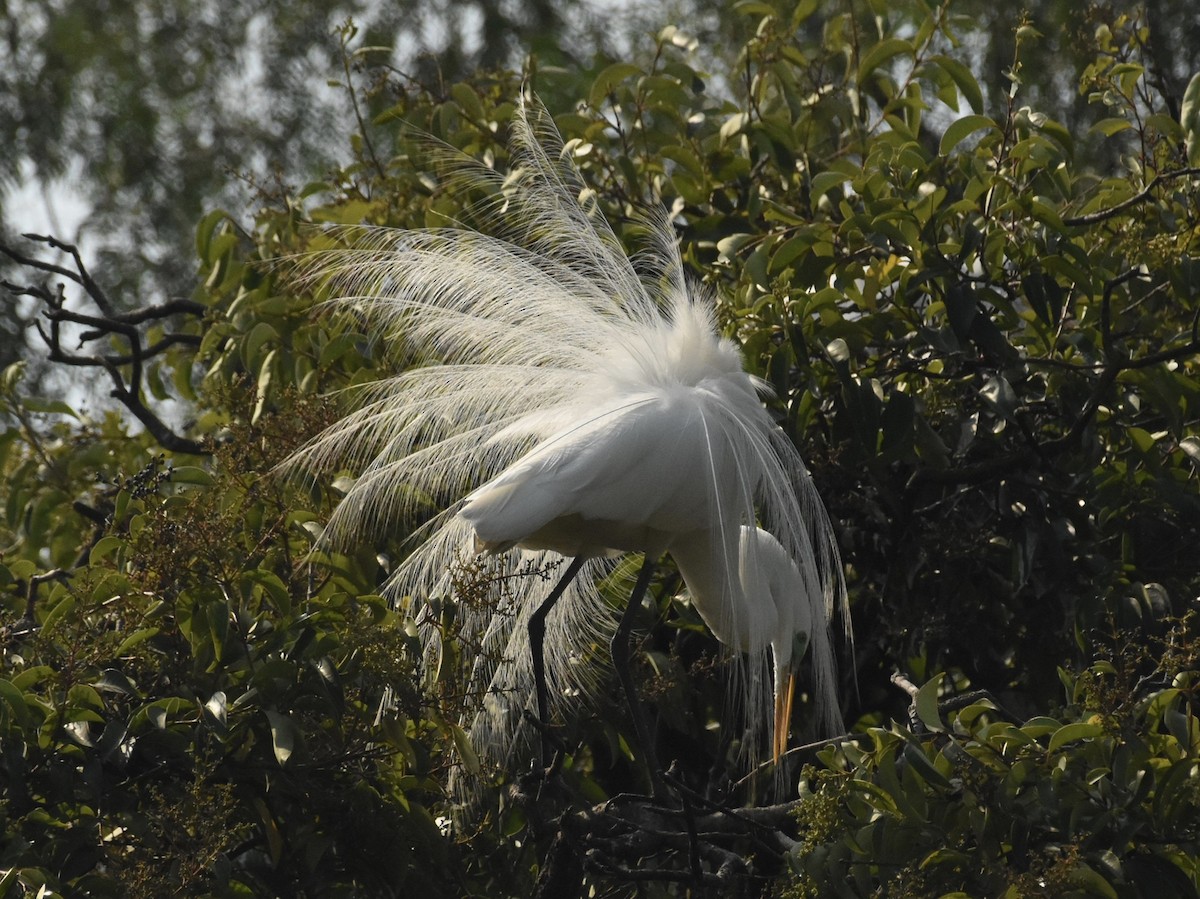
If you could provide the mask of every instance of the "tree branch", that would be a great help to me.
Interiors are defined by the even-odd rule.
[[[1150,196],[1154,189],[1164,181],[1173,181],[1177,178],[1187,178],[1191,175],[1200,175],[1200,168],[1181,168],[1171,172],[1164,172],[1156,175],[1137,193],[1106,209],[1101,209],[1087,214],[1063,218],[1062,223],[1072,227],[1080,224],[1095,224],[1117,215],[1133,206],[1137,205]]]
[[[567,810],[557,818],[557,827],[534,896],[580,896],[584,874],[590,871],[632,884],[652,882],[689,884],[696,888],[720,887],[731,893],[739,893],[739,886],[764,882],[776,873],[787,850],[796,844],[784,831],[795,831],[794,812],[799,802],[756,808],[729,808],[703,798],[685,787],[679,796],[685,801],[674,807],[647,797],[622,795],[590,808]],[[682,787],[673,779],[668,779],[676,788]]]
[[[1160,183],[1183,177],[1200,175],[1200,168],[1192,167],[1165,173],[1161,173],[1157,175],[1138,193],[1108,208],[1080,216],[1063,218],[1063,223],[1068,226],[1075,226],[1095,224],[1115,216],[1129,208],[1144,201]]]
[[[207,452],[199,442],[177,434],[142,399],[145,363],[177,345],[198,346],[201,338],[197,335],[171,331],[149,346],[145,346],[138,326],[180,315],[201,318],[206,311],[202,304],[184,300],[176,300],[116,313],[108,296],[91,276],[76,247],[49,236],[26,234],[27,239],[39,241],[70,254],[75,262],[75,271],[54,263],[32,257],[0,244],[0,252],[21,265],[39,272],[60,276],[82,287],[101,314],[90,314],[67,309],[63,284],[58,284],[53,290],[46,284],[19,285],[8,282],[1,282],[11,293],[34,297],[44,305],[43,314],[49,325],[48,330],[39,323],[34,327],[48,348],[50,361],[77,367],[103,369],[114,385],[109,394],[126,408],[163,448],[173,452],[201,455]],[[80,336],[78,345],[113,337],[119,338],[127,344],[128,352],[118,354],[84,354],[63,348],[62,323],[88,328]]]
[[[112,314],[113,306],[106,294],[94,280],[86,266],[76,246],[63,242],[52,236],[27,233],[21,235],[27,239],[44,243],[55,249],[69,253],[75,262],[75,271],[41,260],[24,256],[5,246],[0,245],[0,251],[22,265],[52,274],[57,274],[67,278],[82,286],[98,307],[106,314]]]

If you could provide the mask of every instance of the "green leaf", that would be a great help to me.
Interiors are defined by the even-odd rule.
[[[381,724],[384,735],[388,742],[402,753],[407,761],[411,764],[416,764],[417,758],[415,751],[407,735],[407,720],[394,713],[388,713],[383,716]]]
[[[952,785],[948,778],[938,769],[926,753],[923,747],[914,741],[906,741],[903,751],[903,757],[928,784],[946,790],[952,789]]]
[[[971,856],[961,851],[945,847],[941,847],[931,852],[919,863],[918,867],[922,870],[940,865],[948,865],[953,868],[964,868],[974,862]],[[938,899],[949,899],[960,896],[965,897],[969,895],[965,893],[950,893],[941,895]]]
[[[1097,122],[1090,128],[1091,132],[1100,134],[1106,137],[1110,137],[1116,134],[1134,127],[1128,119],[1117,117],[1108,117]]]
[[[139,699],[141,695],[134,683],[122,672],[116,669],[110,668],[104,670],[100,679],[94,683],[95,688]],[[158,628],[148,628],[137,632],[137,634],[150,633],[158,633]],[[125,641],[129,643],[129,638]]]
[[[913,45],[908,41],[897,38],[888,38],[874,45],[861,60],[857,73],[857,83],[862,86],[873,72],[882,65],[900,55],[914,56]]]
[[[252,584],[257,585],[268,598],[278,612],[285,615],[290,614],[292,606],[290,593],[281,578],[273,572],[262,569],[253,569],[242,574],[243,578]]]
[[[940,673],[920,687],[914,701],[917,717],[931,731],[940,732],[945,730],[945,726],[940,717],[938,700],[940,687],[945,674]]]
[[[1196,467],[1200,468],[1200,439],[1194,436],[1190,436],[1180,441],[1179,447],[1189,458]]]
[[[15,866],[11,866],[0,873],[0,899],[8,899],[13,887],[17,885],[21,876],[21,869]],[[22,887],[21,891],[16,895],[27,895],[26,890]]]
[[[632,77],[643,75],[643,70],[639,66],[625,62],[617,62],[603,69],[595,78],[589,92],[589,104],[596,109],[601,109],[607,101],[610,94],[618,84]]]
[[[228,733],[227,708],[227,701],[226,694],[222,691],[215,691],[202,708],[202,720],[222,738]]]
[[[192,384],[193,364],[192,357],[187,357],[184,361],[176,361],[173,367],[172,381],[179,396],[186,400],[195,401],[198,397]]]
[[[1149,453],[1153,448],[1156,442],[1154,437],[1150,432],[1138,427],[1129,427],[1127,432],[1137,449],[1143,454]]]
[[[250,331],[245,338],[241,348],[243,364],[248,371],[256,371],[260,365],[260,354],[263,346],[269,342],[278,343],[279,335],[276,329],[266,321],[259,321]]]
[[[214,486],[215,482],[212,476],[206,469],[196,466],[177,466],[170,469],[170,479],[172,483],[202,486]]]
[[[810,189],[810,201],[814,202],[824,195],[835,186],[850,180],[849,176],[843,173],[834,171],[825,171],[813,176]]]
[[[816,12],[820,5],[819,0],[800,0],[793,11],[791,19],[791,30],[796,30],[799,26]]]
[[[1081,886],[1088,894],[1103,897],[1107,899],[1119,899],[1119,895],[1113,886],[1104,876],[1084,862],[1079,861],[1070,870],[1068,877],[1071,883]]]
[[[219,661],[223,660],[229,628],[230,609],[224,600],[216,600],[206,604],[206,614],[209,634],[214,652],[214,657]]]
[[[961,96],[966,99],[972,110],[977,113],[981,113],[983,106],[983,98],[982,91],[975,77],[966,65],[948,56],[939,55],[931,58],[930,62],[941,68],[954,82]]]
[[[471,743],[469,737],[461,727],[456,724],[449,724],[453,741],[461,759],[464,767],[469,774],[476,775],[480,772],[481,768],[480,760]]]
[[[1082,740],[1091,739],[1100,736],[1104,733],[1104,728],[1099,724],[1084,722],[1076,722],[1062,726],[1051,737],[1047,748],[1048,752],[1053,753],[1068,743]]]
[[[89,555],[89,560],[94,563],[102,560],[115,550],[125,545],[125,538],[114,535],[107,535],[99,540],[92,548]]]
[[[124,655],[134,648],[152,637],[157,636],[161,629],[157,627],[145,627],[137,630],[124,639],[117,649],[115,655],[119,657]]]
[[[13,715],[19,727],[27,727],[30,723],[31,719],[23,691],[10,681],[5,679],[0,679],[0,699],[4,700],[12,710]]]
[[[470,85],[462,82],[457,82],[450,87],[450,92],[455,102],[467,116],[481,123],[486,118],[483,107],[478,94]]]
[[[960,143],[973,134],[980,131],[989,130],[999,134],[1000,130],[994,120],[984,115],[968,115],[956,120],[947,127],[941,139],[939,146],[939,155],[948,156]]]
[[[275,372],[274,362],[276,358],[277,350],[273,349],[268,352],[264,358],[256,380],[255,391],[256,398],[251,417],[251,423],[257,423],[266,407]]]
[[[775,12],[774,8],[768,3],[763,0],[739,0],[733,5],[733,9],[738,13],[750,17],[762,17],[773,16]]]
[[[74,610],[76,603],[75,597],[71,595],[66,595],[51,609],[43,621],[42,624],[43,631],[50,632],[62,620],[70,615]]]
[[[1163,711],[1163,721],[1170,733],[1185,747],[1194,747],[1197,730],[1197,720],[1190,710],[1181,713],[1172,703]]]
[[[806,234],[793,236],[782,242],[779,246],[775,247],[770,257],[769,270],[771,274],[778,274],[812,246],[812,238]]]
[[[36,665],[25,669],[11,678],[11,683],[20,690],[24,691],[48,681],[56,679],[56,671],[49,665]]]
[[[661,148],[659,152],[661,156],[674,162],[686,169],[688,173],[698,178],[704,178],[704,166],[699,158],[690,147],[679,145],[672,145]]]
[[[719,135],[723,143],[743,131],[749,121],[749,114],[745,112],[738,112],[728,117],[722,124],[719,130]]]
[[[327,368],[355,347],[359,339],[358,335],[351,333],[344,333],[334,337],[323,346],[318,357],[318,365],[322,368]]]
[[[72,407],[63,400],[52,400],[39,397],[28,396],[21,398],[21,405],[26,411],[45,414],[63,414],[78,419],[78,415]]]
[[[277,866],[283,855],[284,849],[284,840],[279,827],[266,804],[261,797],[251,796],[252,804],[262,820],[267,840],[269,855],[273,866]]]
[[[737,257],[738,252],[740,248],[750,242],[753,236],[749,234],[740,233],[730,235],[717,242],[717,249],[720,255],[730,262],[734,261]]]
[[[224,210],[216,209],[206,214],[196,226],[196,249],[198,257],[204,262],[211,264],[215,260],[210,255],[210,248],[214,237],[219,227],[228,220],[228,215]]]

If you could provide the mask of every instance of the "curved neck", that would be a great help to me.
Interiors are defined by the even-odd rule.
[[[674,560],[686,585],[693,604],[712,633],[724,644],[742,650],[748,649],[748,629],[745,612],[745,601],[740,595],[738,543],[736,533],[725,535],[711,529],[699,529],[678,536],[671,541],[668,551]]]

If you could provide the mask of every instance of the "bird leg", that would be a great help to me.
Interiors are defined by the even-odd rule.
[[[651,556],[647,555],[631,595],[610,644],[611,655],[633,719],[638,739],[643,751],[651,780],[653,794],[657,797],[664,792],[652,735],[642,711],[632,682],[630,665],[631,649],[630,635],[637,608],[641,603],[657,564]]]
[[[553,761],[550,743],[547,737],[547,729],[549,722],[549,708],[548,689],[545,676],[544,641],[546,619],[552,608],[578,573],[585,561],[584,556],[577,556],[571,560],[566,570],[551,592],[530,617],[527,627],[532,659],[541,742],[542,765],[547,772],[551,769]]]
[[[544,722],[532,711],[525,709],[522,714],[522,719],[540,734],[543,750],[542,755],[546,756],[546,744],[549,743],[552,749],[552,755],[549,763],[542,759],[539,777],[545,779],[555,776],[561,768],[566,750],[566,744],[560,737],[555,734],[549,724]]]

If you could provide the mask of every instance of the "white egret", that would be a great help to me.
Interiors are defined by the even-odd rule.
[[[632,261],[604,219],[542,107],[522,104],[513,117],[511,169],[506,177],[478,164],[460,162],[457,176],[491,197],[482,210],[489,233],[459,227],[427,230],[359,229],[342,248],[318,253],[310,270],[328,279],[337,302],[361,315],[404,360],[404,371],[366,387],[358,409],[317,437],[297,458],[306,464],[347,463],[365,469],[332,515],[329,534],[361,541],[370,527],[389,528],[433,499],[447,506],[416,534],[417,547],[396,569],[387,588],[423,622],[429,665],[442,657],[441,629],[414,611],[428,598],[451,593],[446,572],[472,552],[485,551],[498,567],[495,594],[454,603],[461,640],[476,651],[464,664],[470,687],[483,697],[468,727],[477,752],[501,761],[512,750],[531,700],[545,723],[597,687],[596,647],[611,636],[614,666],[634,710],[643,752],[652,760],[651,734],[643,732],[630,679],[628,632],[660,556],[671,555],[703,620],[744,665],[736,682],[752,738],[744,743],[753,764],[764,740],[766,652],[774,657],[775,696],[770,745],[776,759],[786,745],[798,631],[814,676],[813,704],[826,730],[840,727],[829,623],[839,603],[848,627],[845,591],[832,528],[803,460],[760,400],[766,386],[745,371],[739,349],[716,328],[712,299],[686,278],[671,224],[664,214],[644,216],[648,248]],[[620,625],[598,588],[621,553],[643,553],[644,562]],[[509,576],[571,558],[556,585],[540,576]]]

